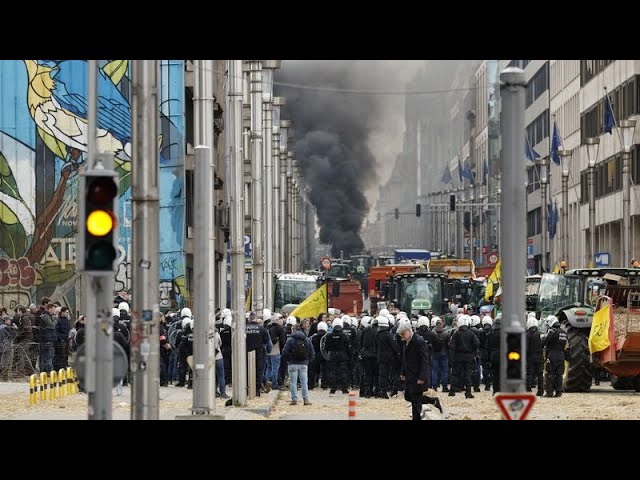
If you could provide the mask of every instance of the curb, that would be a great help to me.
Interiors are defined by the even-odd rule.
[[[261,415],[267,418],[270,416],[274,406],[282,396],[283,392],[282,390],[279,390],[273,400],[268,407],[258,408],[246,408],[242,410],[260,415]]]

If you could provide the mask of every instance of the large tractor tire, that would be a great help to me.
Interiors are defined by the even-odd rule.
[[[586,328],[575,328],[566,321],[565,326],[567,330],[569,357],[567,372],[564,379],[563,388],[564,392],[587,392],[590,390],[592,381],[591,356],[588,344],[588,337],[590,329]]]
[[[616,390],[634,390],[638,391],[637,389],[639,385],[638,378],[637,376],[633,377],[620,377],[610,374],[611,386]]]

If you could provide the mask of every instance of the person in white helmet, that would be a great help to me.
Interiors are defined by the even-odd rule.
[[[266,381],[264,378],[266,355],[271,352],[272,344],[269,334],[265,328],[257,323],[257,316],[255,312],[250,312],[249,320],[246,325],[246,349],[247,353],[255,350],[256,360],[256,396],[260,396],[261,390],[268,394],[271,389],[271,381]]]
[[[431,332],[434,334],[430,339],[432,355],[432,387],[436,392],[440,384],[442,388],[442,392],[449,392],[449,351],[450,331],[444,330],[444,323],[440,317],[435,316],[431,318],[432,328]]]
[[[378,329],[377,323],[373,324],[373,319],[368,316],[362,317],[361,324],[365,327],[361,334],[359,358],[362,373],[360,393],[360,397],[369,398],[377,396],[377,367],[376,348],[375,341]]]
[[[330,394],[334,394],[339,387],[343,393],[349,393],[349,360],[351,356],[351,347],[348,336],[343,329],[343,321],[339,318],[335,318],[332,323],[333,330],[326,334],[325,349],[328,355],[328,359],[327,363],[330,386]]]
[[[560,397],[563,391],[562,387],[563,379],[565,355],[565,349],[567,342],[567,334],[561,327],[559,319],[553,315],[547,316],[547,321],[549,328],[542,343],[545,350],[545,356],[547,360],[546,370],[545,385],[546,392],[544,397]]]
[[[228,309],[223,309],[221,316],[223,319],[223,325],[220,330],[221,346],[221,350],[223,361],[225,384],[229,386],[232,380],[232,331],[231,327],[232,323],[232,312]]]
[[[479,316],[474,314],[467,319],[470,329],[478,338],[480,345],[475,357],[472,370],[472,384],[474,392],[480,392],[481,369],[480,350],[485,340],[484,335],[481,329],[481,320]]]
[[[533,387],[537,384],[538,389],[536,395],[541,397],[544,393],[543,380],[543,350],[541,333],[538,329],[538,320],[535,316],[529,316],[526,321],[527,333],[526,331],[527,379],[527,391],[531,391]]]
[[[400,359],[400,347],[395,338],[389,330],[389,317],[378,316],[378,331],[376,337],[376,346],[378,369],[378,398],[389,399],[388,393],[390,388],[390,381],[393,381],[392,375],[394,363]],[[397,391],[391,393],[397,393]]]
[[[470,320],[469,316],[465,314],[460,316],[458,322],[458,328],[452,336],[450,341],[449,346],[453,353],[453,372],[452,387],[449,396],[454,396],[456,392],[460,392],[464,390],[466,398],[474,398],[471,392],[472,383],[471,376],[475,359],[479,346],[479,340],[475,333],[470,330],[468,324]]]
[[[316,323],[316,331],[310,338],[312,345],[314,349],[315,355],[309,366],[309,388],[312,389],[319,387],[323,389],[329,389],[329,382],[327,372],[327,362],[321,353],[321,342],[323,337],[327,334],[328,326],[325,321],[320,321]],[[318,318],[328,318],[325,313]]]
[[[481,324],[480,351],[480,359],[482,370],[482,381],[485,391],[490,391],[492,383],[492,373],[491,364],[489,360],[489,336],[492,329],[492,320],[490,316],[486,315],[481,319]]]

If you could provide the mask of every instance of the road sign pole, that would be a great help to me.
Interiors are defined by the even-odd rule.
[[[502,231],[502,266],[503,311],[501,335],[500,376],[500,388],[502,392],[523,392],[525,388],[526,343],[525,338],[525,295],[525,267],[527,263],[526,240],[526,191],[525,187],[527,180],[526,166],[523,156],[523,141],[526,81],[523,69],[509,67],[500,74],[501,83],[500,90],[502,105],[500,126],[502,142],[501,161],[502,220],[504,227]],[[508,355],[519,355],[519,375],[511,373],[507,376],[507,339],[509,335],[520,335],[520,349]]]

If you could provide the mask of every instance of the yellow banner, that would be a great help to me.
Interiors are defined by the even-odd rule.
[[[251,305],[252,297],[251,299],[252,291],[251,287],[248,288],[246,295],[245,308],[245,312],[250,312],[251,310]]]
[[[597,311],[594,315],[588,341],[590,353],[597,352],[606,349],[610,344],[609,338],[610,316],[610,306],[608,305]]]
[[[501,274],[501,258],[499,258],[497,263],[487,282],[487,286],[485,292],[485,301],[489,302],[493,294],[493,284],[500,284]]]
[[[327,287],[325,283],[305,299],[295,310],[291,312],[291,315],[301,318],[317,317],[321,313],[327,313]]]

